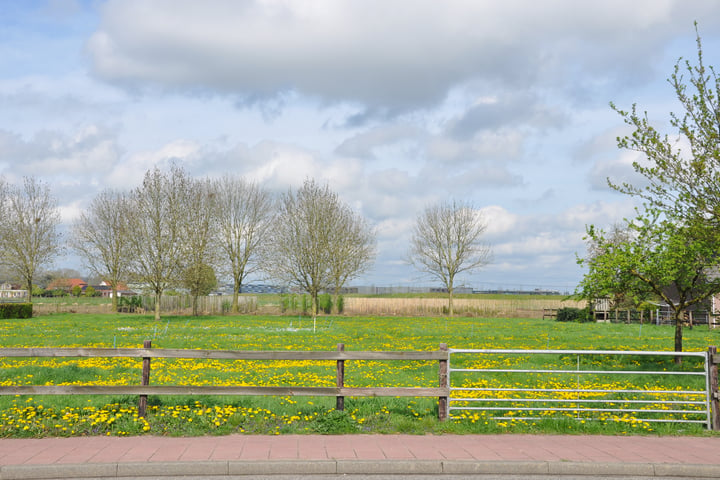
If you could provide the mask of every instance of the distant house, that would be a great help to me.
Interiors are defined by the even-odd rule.
[[[28,297],[28,293],[27,290],[23,289],[18,285],[7,283],[2,283],[0,286],[0,299],[20,299]]]
[[[113,295],[111,286],[107,282],[103,281],[98,285],[93,287],[97,293],[98,291],[102,297],[107,298],[112,298]],[[127,285],[120,283],[117,287],[117,294],[118,298],[121,297],[134,296],[138,294],[127,286]]]
[[[83,291],[88,287],[88,283],[81,279],[75,278],[59,278],[61,279],[56,279],[50,282],[47,287],[47,290],[62,290],[68,293],[72,293],[73,289],[76,287],[80,287],[81,291]]]

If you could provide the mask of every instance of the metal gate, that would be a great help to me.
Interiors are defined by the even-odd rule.
[[[706,352],[606,351],[598,350],[533,350],[449,349],[448,380],[450,396],[447,403],[448,418],[460,418],[479,414],[497,420],[539,420],[548,418],[569,417],[584,421],[596,420],[607,421],[701,423],[711,429],[710,354]],[[679,365],[675,363],[675,357],[681,357],[684,361]]]

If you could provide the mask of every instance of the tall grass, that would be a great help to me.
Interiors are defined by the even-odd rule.
[[[543,309],[556,309],[566,307],[584,307],[586,303],[565,299],[559,296],[548,298],[531,297],[527,298],[509,296],[505,298],[454,298],[454,310],[457,315],[477,317],[525,318],[542,317]],[[345,312],[351,315],[362,316],[370,315],[433,316],[440,316],[447,314],[448,302],[447,298],[359,297],[347,297],[345,301]]]

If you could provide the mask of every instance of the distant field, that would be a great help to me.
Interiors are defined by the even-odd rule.
[[[311,319],[299,316],[226,316],[204,317],[173,316],[156,323],[149,315],[96,315],[60,314],[0,322],[0,344],[4,347],[140,347],[144,339],[152,339],[154,347],[235,350],[335,350],[337,343],[344,343],[347,350],[436,350],[441,342],[453,348],[491,348],[665,350],[672,349],[672,326],[560,323],[548,320],[415,317],[319,317],[314,327]],[[615,420],[580,423],[568,416],[540,421],[502,422],[476,416],[441,423],[437,421],[437,399],[388,398],[346,399],[346,412],[333,412],[334,398],[289,397],[151,397],[148,420],[137,419],[136,397],[75,396],[69,397],[0,397],[0,436],[95,435],[133,435],[147,432],[160,435],[191,435],[240,433],[319,433],[532,432],[581,432],[618,434],[638,432],[653,432],[705,434],[701,426],[679,426]],[[333,386],[335,373],[334,362],[153,360],[152,384]],[[0,359],[0,385],[89,384],[137,384],[139,380],[139,360],[69,359]],[[346,386],[437,386],[437,362],[388,362],[346,361]],[[697,328],[686,331],[686,350],[702,351],[720,341],[720,332]],[[566,360],[557,356],[553,361],[562,366]]]

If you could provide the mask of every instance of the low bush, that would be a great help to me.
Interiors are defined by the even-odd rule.
[[[140,308],[142,308],[142,297],[138,296],[132,296],[128,297],[126,296],[118,297],[118,301],[117,306],[118,312],[129,313],[134,313]]]
[[[320,310],[326,314],[331,314],[333,305],[333,300],[331,295],[327,293],[318,296],[318,306]]]
[[[580,322],[580,323],[593,321],[593,319],[589,309],[585,308],[583,309],[571,307],[566,307],[558,309],[557,313],[556,320],[560,322]]]
[[[0,319],[9,319],[14,318],[23,319],[32,318],[32,303],[4,303],[0,305]]]

